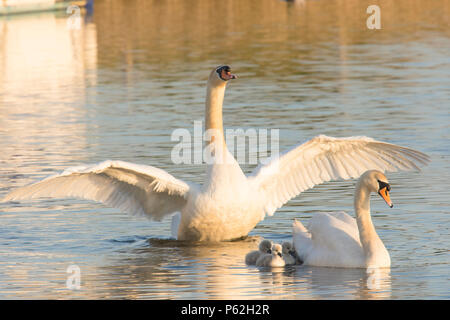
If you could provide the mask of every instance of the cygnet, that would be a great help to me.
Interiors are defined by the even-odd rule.
[[[282,255],[286,265],[292,265],[296,263],[296,253],[292,243],[288,242],[283,242],[282,247]]]
[[[247,265],[255,265],[258,258],[262,255],[271,253],[272,243],[272,242],[268,240],[264,240],[260,242],[259,246],[259,250],[255,250],[248,253],[245,258],[245,261]]]
[[[264,254],[259,257],[256,263],[256,266],[261,267],[284,267],[285,265],[285,261],[283,260],[282,253],[282,246],[279,244],[274,244],[271,250],[271,254]]]

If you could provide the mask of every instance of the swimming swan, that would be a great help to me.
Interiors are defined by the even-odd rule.
[[[282,256],[282,246],[279,244],[274,244],[271,250],[271,254],[264,254],[260,256],[256,262],[256,266],[259,267],[284,267],[286,264]]]
[[[207,82],[205,128],[211,135],[208,145],[212,158],[206,169],[206,177],[203,185],[183,181],[156,167],[109,160],[93,165],[71,167],[59,174],[53,175],[41,181],[15,190],[6,195],[3,201],[27,199],[42,197],[75,197],[99,201],[128,213],[141,214],[153,220],[158,220],[172,216],[172,233],[180,240],[222,241],[244,237],[267,215],[271,216],[275,211],[292,198],[315,185],[331,180],[357,178],[368,169],[377,169],[381,171],[419,170],[419,166],[427,163],[428,157],[424,154],[414,150],[364,137],[334,138],[320,135],[272,159],[268,164],[258,166],[248,177],[244,174],[237,162],[227,149],[223,133],[222,106],[226,85],[229,80],[237,78],[232,74],[229,66],[220,66],[211,71]]]
[[[248,253],[245,258],[245,261],[247,265],[255,265],[259,257],[263,254],[269,254],[271,253],[272,243],[270,240],[264,240],[260,242],[259,246],[259,250],[255,250]]]
[[[377,192],[392,209],[393,205],[389,197],[390,185],[384,174],[376,170],[370,170],[363,174],[357,182],[354,200],[354,207],[356,220],[343,212],[331,213],[318,213],[313,216],[307,229],[299,221],[295,220],[293,226],[293,241],[296,252],[305,265],[334,267],[373,268],[390,267],[390,255],[375,230],[370,213],[370,193]]]

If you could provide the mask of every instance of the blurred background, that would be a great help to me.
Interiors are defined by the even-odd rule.
[[[389,175],[395,209],[389,209],[379,201],[373,201],[373,221],[391,255],[392,269],[381,276],[381,285],[375,289],[367,287],[368,274],[361,270],[295,267],[276,272],[247,267],[244,263],[245,254],[256,247],[260,237],[281,241],[290,239],[292,219],[297,218],[306,223],[315,212],[343,210],[352,215],[352,199],[355,181],[332,182],[305,192],[259,224],[245,241],[211,245],[187,245],[170,240],[170,219],[158,224],[139,217],[132,217],[98,203],[76,200],[46,200],[18,203],[1,203],[0,210],[0,298],[69,298],[298,299],[373,299],[378,298],[407,299],[450,298],[449,279],[449,198],[448,179],[450,171],[449,129],[450,65],[450,0],[315,0],[293,1],[265,0],[103,0],[57,3],[49,1],[41,8],[36,0],[26,2],[28,13],[19,13],[20,1],[2,0],[0,14],[0,198],[11,190],[71,166],[114,159],[155,166],[166,170],[177,178],[202,183],[205,169],[200,165],[174,165],[169,156],[176,143],[169,139],[176,127],[193,131],[194,120],[203,120],[206,80],[212,67],[228,63],[239,78],[228,86],[224,106],[224,126],[228,128],[280,129],[280,152],[320,134],[340,137],[363,135],[417,149],[430,155],[433,162],[420,173],[394,173]],[[82,277],[81,291],[66,289],[66,268],[71,264],[80,265]],[[381,29],[368,29],[366,8],[378,4],[381,15]],[[247,173],[254,166],[242,165]]]

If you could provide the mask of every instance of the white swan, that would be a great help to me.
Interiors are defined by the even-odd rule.
[[[283,242],[282,245],[282,256],[284,260],[286,265],[292,265],[296,263],[296,254],[295,249],[292,243],[290,242]]]
[[[279,244],[274,244],[271,250],[271,254],[264,254],[260,256],[256,262],[256,266],[259,267],[284,267],[286,264],[282,256],[282,246]]]
[[[390,255],[375,230],[370,213],[370,193],[377,192],[392,209],[393,205],[389,197],[390,185],[384,174],[376,170],[370,170],[363,174],[357,182],[354,200],[354,207],[356,220],[343,212],[331,213],[316,213],[311,220],[307,229],[299,221],[295,220],[293,226],[293,240],[296,252],[305,265],[334,267],[373,268],[390,267]]]
[[[264,254],[269,254],[271,253],[272,243],[270,240],[264,240],[260,242],[259,246],[259,250],[255,250],[248,253],[245,258],[245,261],[247,265],[255,265],[259,257]]]
[[[211,72],[207,84],[205,128],[211,133],[211,141],[208,146],[214,156],[212,163],[207,166],[206,177],[202,186],[177,179],[165,171],[151,166],[138,165],[121,161],[106,161],[99,164],[69,168],[60,174],[53,175],[39,182],[14,190],[5,197],[2,201],[26,199],[41,197],[76,197],[100,201],[129,213],[140,213],[153,220],[159,220],[168,216],[174,216],[172,227],[179,240],[194,240],[217,241],[235,239],[245,236],[267,215],[271,215],[290,199],[315,185],[331,180],[357,178],[368,169],[388,170],[389,171],[418,169],[420,165],[427,163],[428,157],[421,152],[364,137],[334,138],[321,135],[286,152],[266,165],[257,167],[247,178],[226,146],[223,132],[222,107],[227,80],[236,78],[230,71],[229,66],[220,66]]]

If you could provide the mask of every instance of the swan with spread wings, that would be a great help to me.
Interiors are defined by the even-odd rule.
[[[236,79],[229,66],[220,66],[213,69],[208,79],[207,88],[205,118],[205,129],[213,132],[209,144],[213,157],[211,162],[207,165],[205,181],[202,185],[183,181],[156,167],[109,160],[93,165],[73,167],[36,183],[16,189],[6,195],[3,201],[13,201],[43,197],[74,197],[99,201],[128,213],[142,214],[153,220],[159,220],[172,216],[172,235],[181,240],[216,241],[230,240],[246,236],[266,215],[273,215],[275,211],[292,198],[316,185],[333,180],[357,178],[367,170],[393,171],[402,170],[417,170],[429,161],[428,156],[412,149],[363,137],[336,138],[320,135],[272,159],[268,164],[257,167],[250,175],[246,176],[226,146],[223,130],[222,107],[226,85],[232,79]]]

